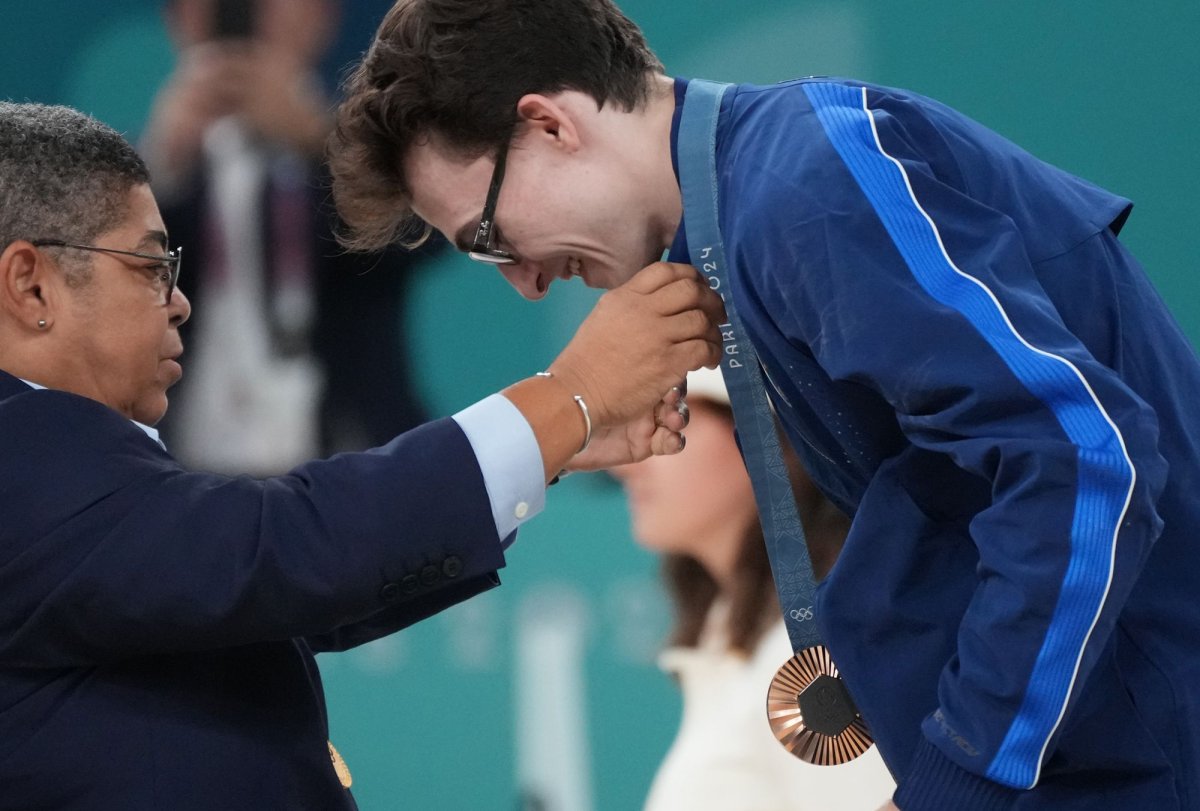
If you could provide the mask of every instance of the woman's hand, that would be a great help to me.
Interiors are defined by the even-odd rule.
[[[567,465],[568,470],[587,470],[604,469],[641,460],[651,455],[669,455],[681,451],[685,445],[684,429],[688,422],[688,410],[678,387],[673,387],[655,408],[653,413],[624,424],[594,431],[592,442],[586,452],[576,455]]]
[[[653,454],[676,453],[684,447],[682,431],[686,423],[686,407],[681,407],[680,391],[688,372],[703,366],[714,367],[721,358],[721,336],[718,327],[726,318],[722,301],[689,265],[655,262],[601,297],[570,343],[549,367],[550,376],[518,382],[503,392],[529,421],[541,450],[548,480],[563,468],[592,469],[639,461]],[[591,440],[585,452],[579,453],[589,426]],[[574,397],[582,398],[587,414],[578,403]]]

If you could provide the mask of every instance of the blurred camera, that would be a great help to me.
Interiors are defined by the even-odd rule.
[[[214,0],[211,31],[214,39],[249,39],[254,37],[256,33],[258,10],[256,0]]]

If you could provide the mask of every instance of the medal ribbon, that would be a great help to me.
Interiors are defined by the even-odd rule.
[[[721,327],[724,353],[720,369],[729,392],[745,463],[751,478],[771,568],[788,633],[794,652],[821,644],[815,621],[815,578],[804,533],[794,499],[758,357],[734,307],[718,220],[718,186],[716,170],[716,129],[722,98],[731,85],[693,79],[688,84],[678,131],[678,163],[689,254],[693,264],[723,300],[729,322]]]

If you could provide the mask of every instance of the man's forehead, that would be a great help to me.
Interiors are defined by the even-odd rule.
[[[446,182],[460,182],[477,172],[490,173],[491,159],[485,155],[470,157],[441,146],[433,140],[422,140],[409,148],[403,162],[404,176],[413,195],[428,196],[431,192],[444,191],[443,187]]]
[[[411,206],[416,215],[452,239],[466,221],[480,217],[493,166],[490,158],[482,156],[473,159],[451,154],[427,141],[411,146],[405,157],[403,168],[411,199]]]

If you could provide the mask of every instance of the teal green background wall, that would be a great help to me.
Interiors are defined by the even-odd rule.
[[[546,803],[546,811],[637,809],[677,721],[678,701],[672,685],[653,668],[653,655],[667,624],[653,559],[630,541],[621,495],[610,480],[596,475],[570,477],[551,492],[547,512],[529,525],[509,554],[503,587],[389,639],[321,662],[329,697],[332,735],[355,775],[355,793],[364,811],[534,808],[522,796],[543,757],[522,735],[555,741],[582,766],[569,789],[577,803]],[[1200,74],[1200,2],[1180,0],[1134,4],[1125,0],[972,2],[961,0],[806,2],[802,0],[627,0],[622,7],[637,20],[671,73],[724,80],[769,81],[809,74],[849,75],[924,92],[959,108],[1045,159],[1137,201],[1124,235],[1193,340],[1200,339],[1200,201],[1200,164],[1194,144],[1200,120],[1194,89]],[[154,2],[146,0],[0,2],[0,98],[72,103],[136,137],[155,89],[171,62]],[[444,415],[545,366],[590,306],[594,292],[557,285],[547,303],[527,304],[488,271],[454,258],[420,273],[410,350],[432,411]],[[545,691],[541,721],[525,712],[523,688],[547,675],[519,651],[539,621],[572,631],[577,641],[565,702]],[[331,74],[363,48],[384,7],[378,0],[347,1],[348,35],[329,64]]]

